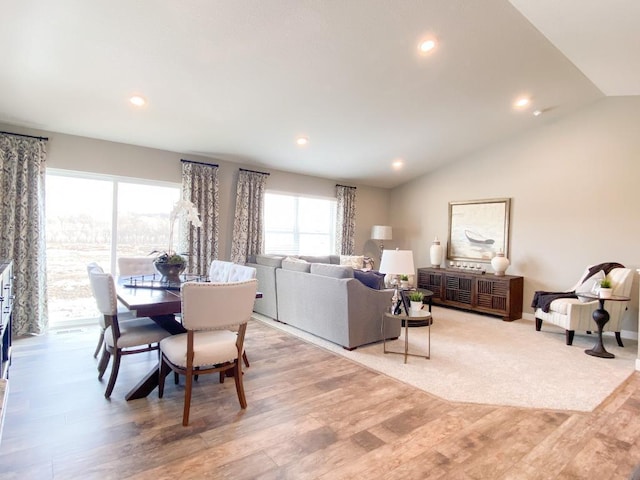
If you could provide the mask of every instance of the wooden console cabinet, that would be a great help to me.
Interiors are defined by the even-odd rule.
[[[523,277],[510,275],[498,276],[488,273],[484,274],[456,269],[432,268],[418,268],[417,287],[433,291],[432,301],[434,305],[459,308],[477,312],[500,316],[504,321],[512,321],[522,317],[523,292]]]
[[[13,271],[11,262],[0,259],[0,335],[1,339],[0,360],[0,379],[6,379],[8,376],[8,369],[10,361],[11,339],[13,300]]]

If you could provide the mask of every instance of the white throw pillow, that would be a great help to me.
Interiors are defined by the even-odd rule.
[[[577,295],[581,293],[595,293],[600,283],[606,276],[603,270],[600,270],[586,280],[580,285],[576,288],[575,292]],[[588,302],[593,300],[587,298],[578,296],[581,302]]]
[[[340,255],[340,265],[346,266],[350,266],[355,269],[362,269],[364,266],[364,256],[350,256]]]

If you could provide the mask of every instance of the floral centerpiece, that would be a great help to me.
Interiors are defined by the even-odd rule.
[[[173,239],[176,220],[180,217],[184,215],[186,218],[194,227],[199,228],[202,224],[197,210],[194,204],[187,200],[180,200],[175,204],[170,216],[170,224],[168,248],[166,251],[157,251],[151,252],[157,255],[154,261],[155,267],[162,276],[161,282],[180,282],[179,275],[183,272],[186,267],[186,259],[181,255],[175,252],[173,248]]]

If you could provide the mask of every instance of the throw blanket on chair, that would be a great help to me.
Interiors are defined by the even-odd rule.
[[[574,291],[564,292],[535,291],[531,306],[535,309],[540,308],[544,311],[543,312],[548,313],[552,302],[557,299],[562,298],[578,298]],[[604,271],[605,275],[615,268],[624,268],[624,266],[616,262],[607,262],[592,266],[582,280],[579,282],[582,283],[600,270]]]

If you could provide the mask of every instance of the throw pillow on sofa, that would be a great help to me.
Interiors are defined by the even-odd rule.
[[[384,277],[385,275],[378,272],[370,271],[354,270],[354,277],[362,283],[368,287],[374,289],[379,290],[384,289]]]
[[[282,260],[282,268],[287,270],[291,270],[309,273],[311,264],[309,262],[293,257],[287,257]]]
[[[352,256],[340,255],[340,265],[345,266],[349,266],[355,269],[362,269],[364,266],[364,256]]]

